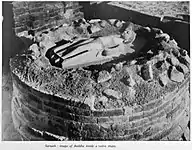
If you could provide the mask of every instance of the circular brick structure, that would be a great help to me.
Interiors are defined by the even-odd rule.
[[[67,31],[70,29],[71,25],[59,27],[53,31],[48,31],[36,36],[36,42],[29,49],[10,60],[10,66],[12,74],[13,84],[12,114],[15,127],[24,140],[189,140],[189,57],[185,50],[178,47],[176,43],[172,40],[164,33],[158,32],[161,30],[155,28],[147,29],[140,26],[134,25],[133,32],[137,34],[135,41],[141,36],[146,40],[144,45],[140,50],[129,53],[120,53],[123,54],[105,60],[103,55],[98,61],[95,57],[93,62],[84,63],[78,62],[74,65],[67,67],[67,62],[77,58],[75,52],[75,57],[60,55],[54,49],[63,44],[58,44],[61,37],[55,36],[55,33]],[[94,33],[83,32],[75,27],[76,32],[70,35],[69,38],[76,36],[81,39],[85,37],[89,39],[96,35],[102,37],[121,34],[118,27],[115,27],[111,22],[111,28],[103,29],[109,33],[104,33],[99,30]],[[137,47],[137,43],[133,43],[132,47]],[[119,50],[129,49],[126,46]],[[98,23],[93,25],[98,27]],[[82,46],[78,44],[76,48]]]

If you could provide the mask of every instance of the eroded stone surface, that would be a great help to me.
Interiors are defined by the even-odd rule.
[[[112,75],[107,71],[103,70],[105,71],[101,71],[100,70],[99,75],[97,79],[97,82],[100,83],[105,82],[111,79]]]
[[[111,89],[107,89],[102,92],[108,97],[111,98],[118,99],[122,98],[122,93],[121,93],[118,91],[116,91]]]
[[[176,57],[172,56],[171,56],[167,58],[167,60],[171,65],[175,66],[179,65],[180,62],[179,61]]]
[[[141,69],[141,76],[142,76],[144,80],[149,81],[147,80],[152,80],[153,78],[153,73],[151,64],[145,64]]]
[[[187,74],[189,72],[189,68],[183,64],[180,63],[178,66],[180,69],[179,71],[184,72],[182,73]]]
[[[173,81],[178,82],[182,82],[184,80],[184,76],[183,73],[180,72],[174,67],[173,66],[170,74],[170,79]]]
[[[166,86],[169,80],[167,73],[168,72],[166,72],[162,73],[160,76],[159,74],[159,79],[160,83],[162,86]]]

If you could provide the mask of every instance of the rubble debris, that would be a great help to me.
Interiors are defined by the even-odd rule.
[[[99,77],[98,75],[97,81],[98,83],[102,83],[107,81],[111,79],[112,76],[108,71],[104,70],[99,72]]]
[[[147,65],[147,63],[143,65],[141,69],[141,76],[142,76],[144,80],[149,81],[153,79],[153,75],[152,66],[149,62]]]
[[[132,31],[124,31],[121,36],[123,36],[121,37],[125,40],[123,42],[127,44],[130,43],[131,43],[135,40],[136,36],[136,34]]]
[[[94,110],[94,108],[95,96],[93,94],[92,96],[85,98],[84,103],[90,106],[91,110]]]
[[[166,60],[167,60],[167,63],[168,61],[171,65],[176,66],[180,64],[179,60],[174,56],[172,55],[173,56],[168,56]]]
[[[99,98],[99,102],[103,102],[101,103],[104,104],[108,102],[108,98],[105,96],[103,96]]]
[[[91,25],[91,29],[90,27],[91,33],[93,33],[97,32],[101,30],[98,26],[94,25]]]
[[[134,99],[136,94],[136,90],[131,87],[129,87],[129,93],[130,99]]]
[[[103,28],[106,27],[107,23],[105,20],[102,20],[99,22],[101,27]]]
[[[171,50],[171,52],[174,56],[178,58],[180,55],[180,53],[178,49],[175,48]]]
[[[129,62],[128,61],[129,65],[133,65],[137,63],[137,60],[133,60]]]
[[[111,67],[110,73],[114,73],[116,71],[114,67]]]
[[[105,97],[116,99],[121,99],[122,97],[122,93],[121,92],[110,89],[107,89],[103,91],[103,94],[107,96]]]
[[[177,70],[175,66],[172,66],[172,68],[170,74],[170,79],[175,82],[179,82],[179,83],[183,81],[184,79],[184,74]]]
[[[123,63],[119,63],[115,65],[115,69],[116,71],[120,71],[123,67]]]
[[[163,73],[159,75],[159,82],[161,86],[166,86],[169,80],[167,73],[167,71],[163,72]]]
[[[130,74],[128,78],[127,76],[127,80],[128,86],[133,87],[135,84],[135,82],[131,75]]]
[[[123,22],[119,20],[116,20],[115,23],[115,27],[120,28],[123,24]]]
[[[40,55],[40,53],[39,48],[37,44],[32,44],[29,49],[30,50],[32,51],[32,55],[36,56],[34,57],[39,57]]]
[[[171,40],[169,40],[169,44],[175,47],[179,47],[178,46],[177,42],[173,39]]]

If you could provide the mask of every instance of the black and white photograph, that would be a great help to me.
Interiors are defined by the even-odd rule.
[[[136,141],[190,141],[190,42],[190,1],[185,1],[2,1],[2,98],[1,104],[2,106],[1,141],[94,141]]]

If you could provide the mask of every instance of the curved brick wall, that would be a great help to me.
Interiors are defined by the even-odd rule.
[[[55,96],[44,94],[28,86],[17,78],[13,73],[13,87],[14,93],[12,105],[13,111],[13,119],[15,126],[25,140],[105,140],[177,140],[181,140],[183,137],[189,141],[189,130],[188,126],[189,116],[189,77],[177,88],[171,93],[159,99],[151,101],[152,102],[143,105],[142,108],[136,108],[132,110],[120,109],[116,109],[105,111],[93,111],[85,109],[87,106],[79,108],[80,104],[76,103],[69,103],[69,101]]]

